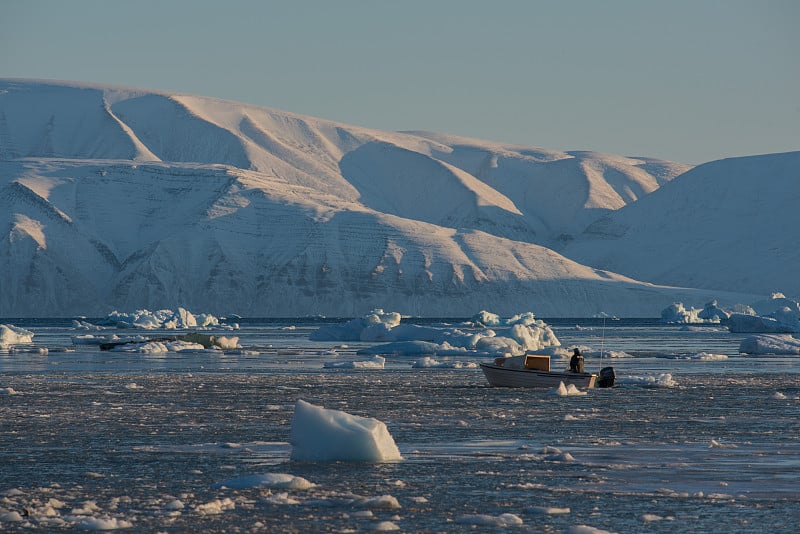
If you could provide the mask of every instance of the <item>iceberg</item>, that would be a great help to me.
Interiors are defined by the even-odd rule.
[[[743,353],[751,355],[770,354],[779,354],[800,355],[800,339],[795,338],[787,334],[763,334],[749,337],[741,341],[739,351]]]
[[[0,324],[0,346],[32,343],[34,333],[25,329],[11,325]]]
[[[376,419],[357,416],[341,411],[322,408],[298,398],[292,420],[290,441],[292,445],[291,460],[296,461],[343,461],[366,462],[387,462],[403,460],[399,450],[384,423]]]
[[[521,355],[529,351],[540,351],[550,347],[559,347],[560,343],[550,326],[543,321],[536,319],[533,313],[527,312],[504,319],[490,312],[482,311],[474,317],[472,321],[455,326],[450,325],[424,326],[401,323],[400,313],[386,313],[381,310],[375,310],[365,317],[353,319],[342,325],[326,325],[311,333],[309,338],[314,341],[364,341],[381,342],[385,344],[358,350],[358,354],[365,355],[379,354],[384,355],[434,356],[451,355],[455,352],[493,357]],[[493,328],[487,328],[486,323],[490,323]]]

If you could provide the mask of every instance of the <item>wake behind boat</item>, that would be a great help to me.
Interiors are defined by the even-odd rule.
[[[505,358],[497,358],[493,363],[483,362],[479,364],[490,385],[502,387],[557,388],[562,381],[565,386],[572,384],[579,389],[590,389],[596,387],[612,387],[615,379],[615,372],[613,367],[606,367],[600,370],[599,374],[583,372],[574,372],[570,371],[560,372],[550,370],[550,355],[523,355]]]

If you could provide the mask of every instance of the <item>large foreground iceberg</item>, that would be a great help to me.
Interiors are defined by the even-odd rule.
[[[379,420],[352,415],[341,411],[328,409],[314,405],[302,400],[297,400],[292,421],[290,441],[292,445],[291,459],[297,461],[345,461],[382,462],[403,460],[400,453],[385,424]]]

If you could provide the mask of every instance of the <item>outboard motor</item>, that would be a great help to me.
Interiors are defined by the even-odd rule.
[[[600,370],[597,382],[597,387],[602,388],[608,388],[613,387],[616,377],[614,368],[609,366],[610,367],[605,367]]]

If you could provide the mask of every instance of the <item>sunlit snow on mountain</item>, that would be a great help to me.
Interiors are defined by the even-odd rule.
[[[797,265],[798,220],[791,207],[798,202],[797,153],[717,162],[696,168],[672,162],[585,152],[563,152],[420,132],[396,133],[372,130],[234,102],[134,89],[66,83],[0,80],[0,316],[102,315],[113,309],[180,307],[255,316],[356,315],[375,307],[428,316],[465,316],[483,308],[507,314],[531,309],[541,316],[590,316],[597,313],[655,317],[675,300],[698,306],[715,297],[721,304],[748,303],[775,289],[791,295],[800,291],[789,265]]]

